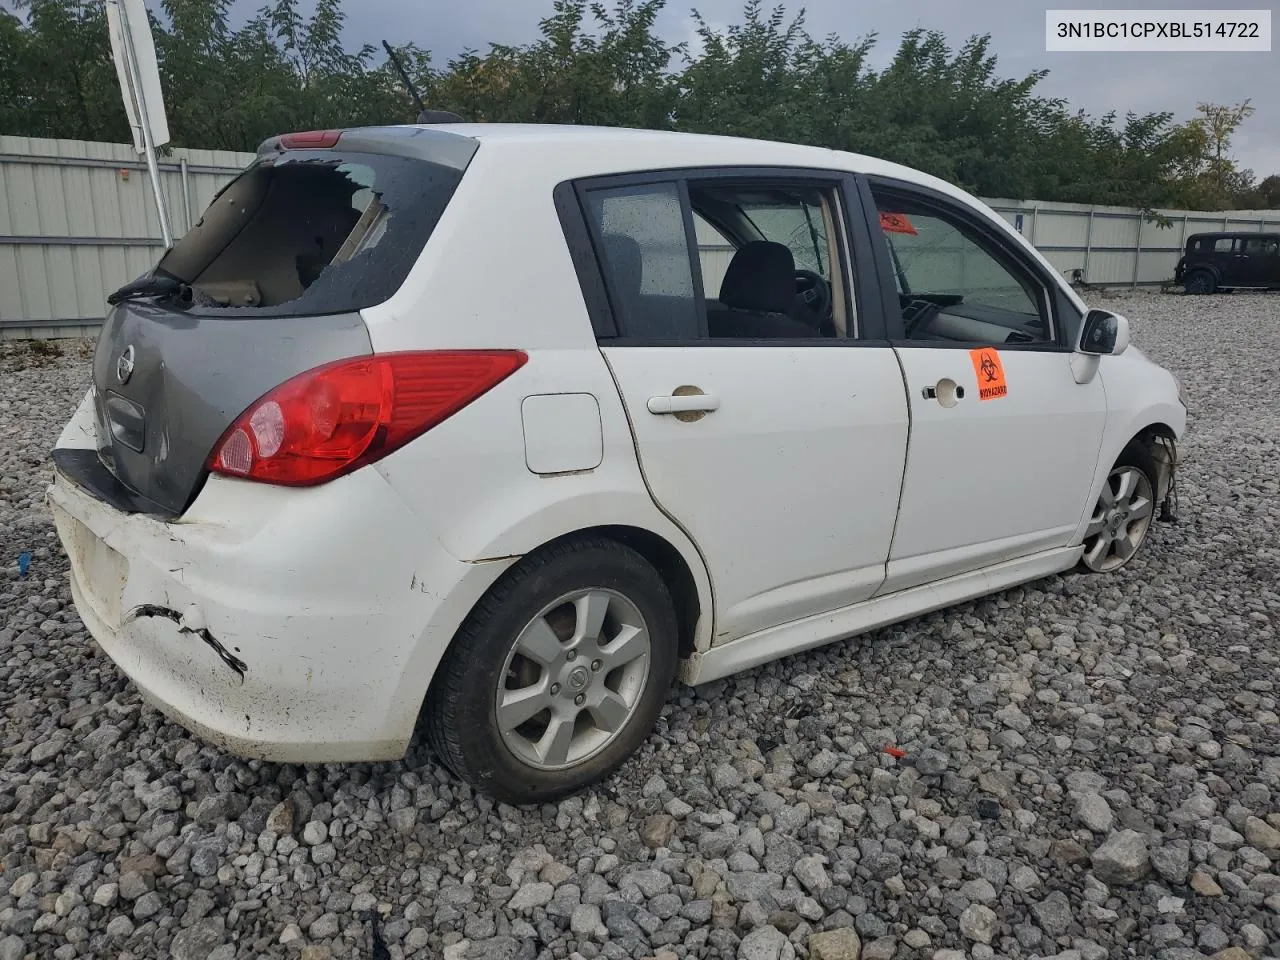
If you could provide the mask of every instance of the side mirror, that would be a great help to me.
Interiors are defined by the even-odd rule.
[[[1127,319],[1121,315],[1102,310],[1095,309],[1089,311],[1084,321],[1080,337],[1079,352],[1092,356],[1118,355],[1124,352],[1129,344],[1129,327]]]

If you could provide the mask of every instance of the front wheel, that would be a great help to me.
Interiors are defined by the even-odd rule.
[[[1084,570],[1097,573],[1113,572],[1126,564],[1136,555],[1146,539],[1154,517],[1157,468],[1151,456],[1138,443],[1132,443],[1124,450],[1105,481],[1086,531],[1080,565]]]
[[[586,537],[558,543],[528,556],[493,587],[464,624],[437,671],[424,708],[425,734],[434,752],[454,774],[497,799],[515,804],[551,801],[606,777],[624,762],[648,736],[660,712],[675,675],[678,656],[677,623],[669,591],[654,567],[632,549],[605,538]]]

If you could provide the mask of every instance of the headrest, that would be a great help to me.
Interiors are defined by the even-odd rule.
[[[789,314],[794,304],[795,296],[795,275],[794,260],[791,250],[785,245],[769,241],[752,241],[737,250],[731,261],[723,279],[719,299],[722,304],[731,308],[764,312]]]

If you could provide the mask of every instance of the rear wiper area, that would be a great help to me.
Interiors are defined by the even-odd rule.
[[[128,300],[149,297],[162,297],[185,296],[184,291],[188,285],[169,277],[153,275],[139,278],[119,288],[107,297],[107,302],[112,305]]]

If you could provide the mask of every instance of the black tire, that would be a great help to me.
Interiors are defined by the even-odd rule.
[[[461,627],[435,674],[419,718],[415,747],[424,737],[439,760],[460,779],[500,801],[516,804],[551,802],[611,775],[649,736],[670,691],[678,663],[678,625],[670,592],[656,569],[637,552],[605,537],[589,535],[558,542],[527,556],[488,591]],[[551,772],[524,762],[504,741],[497,719],[498,684],[520,632],[549,604],[574,591],[599,588],[623,595],[642,615],[650,638],[648,672],[629,718],[601,749],[575,765]]]
[[[1155,461],[1147,449],[1135,439],[1126,446],[1111,469],[1111,471],[1126,467],[1138,470],[1145,476],[1150,489],[1150,514],[1134,553],[1109,570],[1099,570],[1090,566],[1083,556],[1076,566],[1078,572],[1093,573],[1114,572],[1127,563],[1142,550],[1147,540],[1158,509],[1159,471]],[[1086,555],[1094,538],[1085,536]],[[1092,515],[1096,515],[1096,506]]]
[[[1216,281],[1212,273],[1206,270],[1193,270],[1184,281],[1184,290],[1187,294],[1200,295],[1215,293]]]

